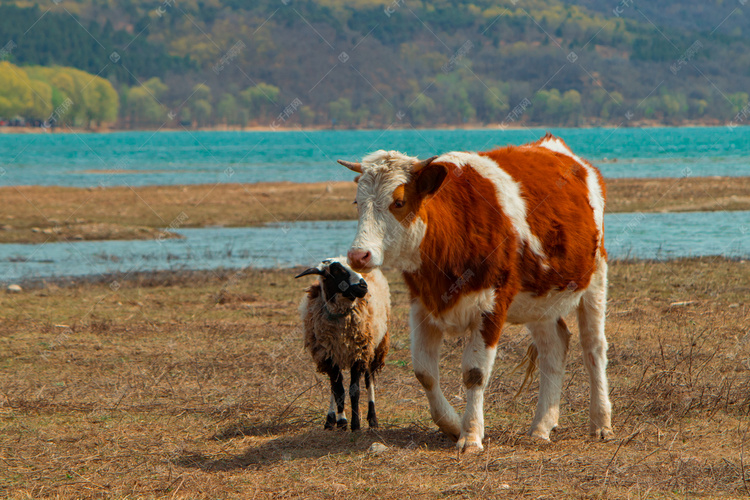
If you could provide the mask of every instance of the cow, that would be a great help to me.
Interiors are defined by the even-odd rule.
[[[503,323],[526,324],[533,342],[528,352],[537,360],[540,373],[539,398],[529,434],[547,442],[558,423],[560,398],[570,334],[563,317],[576,310],[585,367],[589,375],[590,391],[589,432],[598,439],[613,438],[606,366],[605,312],[607,287],[607,266],[603,226],[605,185],[599,170],[573,153],[563,140],[548,133],[541,140],[520,146],[508,146],[481,153],[453,152],[423,160],[394,151],[380,150],[366,155],[360,163],[338,160],[341,164],[358,173],[356,200],[359,225],[347,258],[354,269],[363,272],[386,264],[400,269],[409,292],[412,364],[416,377],[426,392],[433,422],[455,442],[459,452],[483,450],[484,428],[484,392],[490,378]],[[443,338],[469,334],[462,358],[463,385],[466,391],[466,407],[461,419],[440,389],[439,354]]]

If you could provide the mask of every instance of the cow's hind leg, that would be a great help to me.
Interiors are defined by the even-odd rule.
[[[596,270],[589,286],[583,296],[578,308],[578,318],[584,365],[588,371],[590,382],[590,435],[600,439],[609,439],[614,437],[611,422],[611,406],[606,375],[607,357],[607,341],[605,335],[606,296],[607,290],[607,262],[603,259],[599,259]]]
[[[551,321],[539,323],[531,323],[527,325],[537,350],[537,361],[539,369],[539,395],[534,419],[529,433],[533,436],[549,441],[550,432],[558,425],[560,398],[570,337],[570,333],[564,321],[560,318],[556,321]]]
[[[446,399],[440,387],[439,366],[439,353],[442,340],[442,333],[427,320],[420,306],[412,305],[410,320],[411,328],[411,347],[413,368],[417,378],[425,390],[430,406],[431,417],[441,430],[454,440],[458,440],[461,434],[461,427],[459,419],[454,409]]]

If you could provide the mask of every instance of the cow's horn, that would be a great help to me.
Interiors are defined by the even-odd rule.
[[[341,160],[337,160],[339,164],[343,165],[351,170],[361,174],[362,172],[362,167],[361,163],[349,162],[350,161]]]
[[[418,172],[432,163],[438,157],[437,155],[427,159],[418,161],[414,163],[414,166],[412,170],[412,173],[416,173]]]

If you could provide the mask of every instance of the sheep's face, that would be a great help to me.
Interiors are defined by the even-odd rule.
[[[318,266],[311,268],[296,276],[296,278],[313,274],[318,275],[324,297],[327,302],[335,301],[338,296],[353,301],[358,298],[363,298],[367,293],[367,283],[360,274],[356,272],[347,264],[337,259],[325,259]]]

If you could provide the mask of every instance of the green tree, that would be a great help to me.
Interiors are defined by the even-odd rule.
[[[226,93],[223,94],[216,107],[216,115],[219,121],[227,125],[243,125],[241,114],[242,109],[238,107],[237,101],[233,95]]]
[[[53,99],[53,94],[52,87],[43,81],[37,80],[31,80],[30,85],[32,89],[32,98],[33,102],[32,106],[27,109],[24,114],[28,118],[34,120],[43,121],[47,120],[52,114],[54,109],[52,105]]]
[[[486,89],[484,93],[482,107],[480,105],[478,114],[480,119],[486,123],[491,122],[500,122],[506,117],[509,110],[508,97],[499,86],[493,86]]]
[[[95,76],[83,91],[84,100],[86,109],[85,112],[88,126],[94,121],[99,126],[103,123],[110,123],[116,121],[118,115],[119,105],[119,96],[109,81],[103,79]]]
[[[280,93],[280,89],[275,86],[263,83],[257,85],[246,89],[240,93],[240,98],[250,112],[250,118],[257,121],[266,120],[277,107],[277,103]]]
[[[146,87],[141,86],[131,88],[127,94],[125,113],[130,123],[131,128],[144,125],[148,126],[159,125],[163,123],[167,120],[167,115],[165,110],[156,100]]]
[[[408,109],[408,115],[412,124],[417,125],[422,125],[433,119],[436,111],[436,105],[433,99],[423,94],[420,94],[412,100],[412,104]]]
[[[351,100],[347,98],[342,97],[334,101],[329,103],[329,116],[333,125],[339,125],[349,127],[354,125],[357,117],[353,111],[352,108]]]
[[[211,119],[212,115],[212,106],[208,100],[204,99],[198,99],[192,103],[191,108],[195,122],[198,127],[202,127],[210,124]]]
[[[7,118],[13,118],[34,106],[34,101],[32,89],[28,75],[23,70],[8,62],[0,62],[0,116]]]
[[[580,116],[582,111],[581,96],[578,91],[572,89],[567,91],[562,95],[560,105],[560,118],[563,124],[570,125],[578,125]]]

